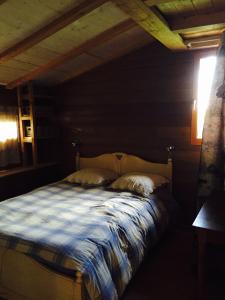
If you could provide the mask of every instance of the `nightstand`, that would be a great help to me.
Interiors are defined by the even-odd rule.
[[[206,202],[204,203],[195,220],[193,224],[195,228],[197,234],[198,242],[198,287],[199,299],[205,299],[205,292],[206,286],[204,285],[205,271],[205,258],[207,243],[221,244],[225,244],[225,193],[221,193],[209,198],[208,198]]]

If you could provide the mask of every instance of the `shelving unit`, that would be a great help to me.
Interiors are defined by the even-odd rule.
[[[18,87],[17,93],[18,95],[19,117],[21,150],[23,166],[37,166],[40,164],[52,162],[56,159],[54,150],[57,142],[57,138],[54,114],[53,109],[52,97],[32,85],[32,83],[28,83],[28,84]]]
[[[37,166],[37,152],[36,135],[36,131],[34,130],[35,126],[34,100],[33,93],[33,88],[31,82],[27,85],[18,87],[17,92],[18,99],[19,115],[20,137],[22,157],[22,162],[24,166],[32,165]]]

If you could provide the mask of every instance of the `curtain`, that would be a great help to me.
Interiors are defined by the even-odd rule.
[[[12,165],[19,164],[20,162],[20,157],[18,139],[18,127],[17,123],[18,123],[17,111],[17,107],[12,107],[8,106],[6,107],[0,106],[0,169],[6,168]]]
[[[210,196],[215,193],[219,193],[224,192],[225,182],[225,32],[223,32],[221,39],[221,44],[217,54],[217,61],[211,91],[208,108],[206,113],[204,125],[202,143],[200,163],[199,178],[198,193],[199,199]]]

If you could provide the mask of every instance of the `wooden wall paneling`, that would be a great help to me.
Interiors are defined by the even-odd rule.
[[[193,98],[193,85],[194,57],[192,52],[173,53],[154,43],[139,50],[61,85],[56,89],[60,120],[62,128],[62,144],[61,153],[64,175],[75,169],[75,153],[70,141],[78,137],[81,141],[81,155],[91,156],[106,152],[121,151],[135,154],[149,160],[158,161],[163,161],[167,160],[166,145],[173,144],[176,148],[174,155],[174,193],[185,213],[189,225],[193,219],[195,211],[195,202],[199,154],[200,147],[191,145],[191,117]]]
[[[17,91],[15,90],[7,90],[3,87],[0,86],[0,105],[17,106]]]

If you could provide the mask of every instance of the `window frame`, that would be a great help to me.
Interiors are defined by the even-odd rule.
[[[193,100],[191,126],[191,144],[194,145],[201,145],[202,141],[202,138],[197,138],[197,121],[198,123],[197,116],[197,103],[198,83],[198,76],[199,72],[200,60],[201,59],[208,56],[216,55],[217,49],[218,48],[214,48],[212,49],[208,49],[204,51],[199,51],[194,54],[194,66],[193,85]]]

